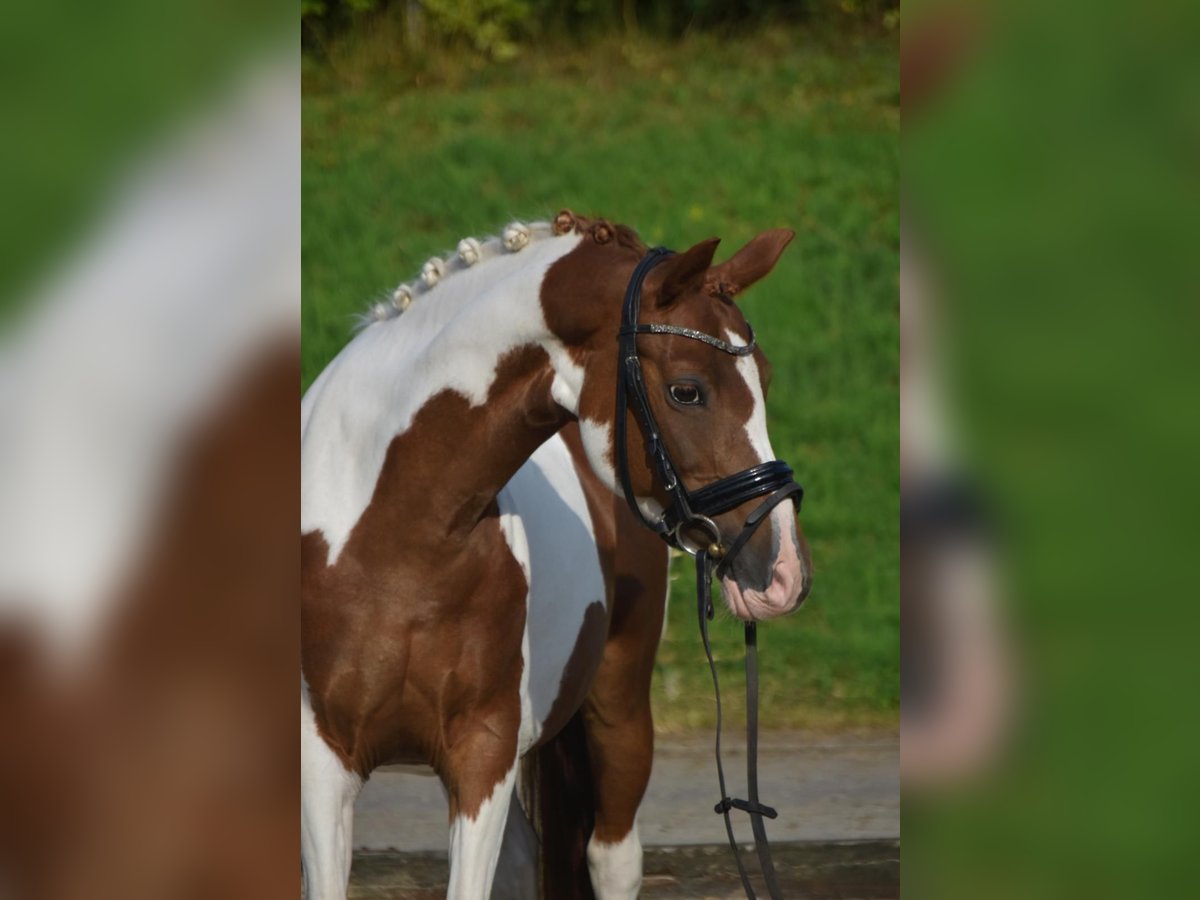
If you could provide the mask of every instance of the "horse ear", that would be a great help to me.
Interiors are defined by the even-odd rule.
[[[788,229],[774,229],[761,233],[752,239],[729,259],[711,269],[706,281],[723,295],[732,296],[758,281],[773,269],[783,251],[796,234]]]
[[[704,282],[720,239],[712,238],[697,244],[685,251],[669,257],[651,270],[647,278],[647,287],[651,290],[655,305],[660,308],[669,306],[687,290],[702,285]]]

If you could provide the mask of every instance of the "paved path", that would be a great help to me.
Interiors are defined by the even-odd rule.
[[[898,840],[851,842],[775,844],[773,854],[783,896],[813,900],[898,900],[900,893],[900,853]],[[727,847],[690,846],[673,848],[655,847],[646,849],[641,900],[741,900],[745,898]],[[446,854],[407,854],[363,851],[355,854],[348,900],[444,900],[447,876]],[[755,883],[759,896],[767,896],[760,882]]]
[[[898,736],[886,733],[849,736],[813,736],[800,733],[765,734],[760,746],[760,785],[764,801],[778,808],[780,817],[767,825],[772,842],[893,840],[900,836]],[[710,737],[659,738],[653,774],[639,817],[641,838],[647,846],[718,845],[726,841],[722,819],[711,811],[718,797]],[[360,850],[445,851],[447,835],[446,803],[437,778],[386,769],[372,775],[356,806],[354,845]],[[725,760],[732,794],[744,797],[744,748],[738,747],[737,735],[728,736]],[[749,828],[745,828],[741,839],[749,840]]]

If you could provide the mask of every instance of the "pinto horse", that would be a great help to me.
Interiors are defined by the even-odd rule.
[[[309,898],[345,897],[351,860],[353,804],[364,781],[379,765],[429,764],[440,778],[449,800],[450,898],[521,896],[634,898],[640,889],[642,852],[635,819],[650,773],[653,733],[648,691],[667,598],[667,547],[627,509],[613,460],[627,453],[627,477],[641,518],[654,522],[670,501],[638,443],[639,425],[628,412],[629,448],[615,448],[617,338],[626,286],[647,249],[632,229],[563,212],[551,223],[509,226],[498,239],[461,241],[456,257],[428,261],[419,281],[400,286],[311,386],[302,403],[302,856]],[[677,333],[640,340],[641,365],[651,405],[682,481],[697,487],[772,459],[763,402],[770,369],[760,349],[730,357]],[[732,298],[771,270],[793,233],[776,229],[759,235],[725,262],[714,266],[715,239],[663,259],[642,284],[642,321],[693,330],[745,349],[751,332]],[[725,603],[741,619],[762,620],[794,610],[810,590],[809,555],[790,500],[777,504],[720,579]],[[752,503],[713,517],[721,536],[736,534]],[[532,819],[539,840],[540,874],[528,864]]]

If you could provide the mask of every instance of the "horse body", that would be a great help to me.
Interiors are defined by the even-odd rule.
[[[349,870],[353,801],[370,771],[387,763],[430,764],[447,790],[450,814],[450,897],[488,897],[505,838],[520,760],[537,760],[543,862],[558,841],[576,872],[574,892],[634,898],[642,878],[635,815],[649,776],[652,747],[649,682],[662,621],[666,576],[666,548],[618,500],[612,468],[611,302],[645,248],[629,232],[600,232],[572,219],[570,228],[471,248],[486,264],[459,263],[431,297],[419,296],[403,317],[382,316],[357,336],[309,389],[302,406],[302,772],[304,870],[309,897],[344,897]],[[734,586],[743,608],[793,607],[800,598],[779,596],[803,580],[789,562],[806,555],[781,514],[779,526],[747,547],[746,558],[759,564],[752,581]],[[763,453],[766,420],[743,371],[710,388],[729,391],[742,405],[734,435],[711,451],[685,453],[684,463],[704,476]],[[596,783],[572,796],[595,812],[581,846],[567,847],[567,790],[584,775]],[[638,507],[662,509],[647,466],[636,471]],[[543,868],[543,890],[567,895],[549,866]],[[430,289],[447,267],[441,260],[426,266]],[[730,329],[736,330],[737,313],[716,309]]]
[[[528,343],[537,337],[539,261],[526,259],[519,269],[501,256],[482,285],[463,273],[457,294],[416,306],[406,317],[362,332],[307,393],[302,409],[303,747],[305,774],[305,858],[310,894],[341,896],[348,871],[353,800],[372,768],[394,762],[432,764],[448,790],[451,811],[452,897],[487,895],[521,755],[556,734],[581,705],[592,684],[605,647],[615,579],[615,500],[554,434],[568,418],[554,400],[547,353]],[[568,237],[528,250],[552,258],[570,251],[579,238]],[[656,583],[661,620],[666,549],[658,546]],[[465,445],[479,447],[474,465],[462,456]],[[627,571],[627,585],[641,585],[644,575]],[[651,535],[637,532],[636,541],[658,543]],[[591,505],[580,477],[590,479]],[[477,300],[491,289],[491,303]]]
[[[619,745],[623,770],[640,769],[645,775],[609,792],[610,802],[601,804],[602,832],[589,853],[598,876],[626,887],[607,896],[636,896],[640,873],[640,848],[632,821],[649,773],[652,739],[649,703],[651,666],[662,623],[666,592],[666,546],[635,525],[604,485],[587,469],[576,425],[569,425],[542,445],[497,495],[496,525],[524,581],[509,591],[483,577],[481,600],[524,629],[520,635],[519,725],[516,756],[521,757],[554,738],[582,705],[598,713],[602,723],[591,730],[628,735]],[[362,786],[366,765],[348,764],[328,746],[324,726],[317,724],[308,683],[301,690],[306,769],[314,778],[304,786],[316,802],[338,810],[338,815],[310,816],[327,824],[326,833],[312,835],[313,856],[320,857],[319,843],[330,850],[335,879],[327,887],[332,892],[341,889],[349,861],[353,801]],[[514,772],[506,771],[473,820],[461,814],[450,824],[460,863],[474,844],[498,851],[501,829],[525,828],[492,807],[511,800]],[[455,631],[457,615],[433,625],[429,609],[412,604],[413,621],[388,626],[388,633],[412,642],[415,630],[438,629],[443,669],[435,669],[436,675],[459,671],[461,653],[470,640]],[[394,757],[372,750],[372,765],[431,762],[437,737],[429,736],[393,750]],[[505,880],[511,896],[530,896],[536,885],[536,872],[519,861],[506,867]],[[429,714],[414,702],[397,711],[392,720],[411,741]],[[425,691],[418,667],[408,666],[400,694]],[[454,885],[451,895],[483,894],[481,883]],[[504,833],[505,851],[519,856],[513,837]],[[612,655],[606,674],[597,678],[608,645]],[[625,657],[646,661],[640,666],[626,666]],[[489,678],[505,670],[484,667]],[[478,638],[480,644],[500,637],[494,634]]]

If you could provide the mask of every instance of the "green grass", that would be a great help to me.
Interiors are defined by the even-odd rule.
[[[432,86],[414,87],[405,71],[374,63],[381,54],[333,55],[334,65],[306,64],[303,118],[303,376],[305,387],[348,339],[353,315],[466,234],[495,233],[508,219],[552,216],[561,206],[631,224],[649,242],[681,247],[713,235],[724,238],[722,256],[767,227],[792,226],[798,235],[773,274],[747,295],[743,305],[776,369],[768,410],[774,448],[795,466],[807,492],[802,521],[812,549],[817,585],[801,613],[760,628],[765,727],[894,726],[898,716],[899,591],[898,460],[898,230],[899,98],[896,36],[874,33],[812,35],[797,29],[777,28],[731,37],[696,35],[671,46],[611,39],[583,49],[538,50],[508,68],[444,68]],[[694,584],[688,560],[676,560],[669,623],[658,661],[656,717],[664,730],[711,724],[711,689],[694,624]],[[714,626],[714,644],[733,710],[740,704],[740,628],[723,612]]]

